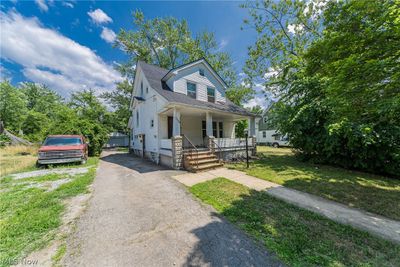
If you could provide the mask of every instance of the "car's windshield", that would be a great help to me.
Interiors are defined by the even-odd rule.
[[[78,145],[82,144],[82,142],[81,138],[77,137],[49,137],[45,140],[44,145],[49,146],[51,145],[56,146],[74,145]]]

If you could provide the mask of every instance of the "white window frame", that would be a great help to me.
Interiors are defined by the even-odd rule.
[[[197,99],[197,84],[193,82],[189,81],[187,81],[186,84],[186,92],[187,96],[192,97],[190,98],[196,99]],[[195,87],[195,97],[193,98],[193,97],[189,95],[189,92],[188,87],[189,89],[189,84],[193,84]]]

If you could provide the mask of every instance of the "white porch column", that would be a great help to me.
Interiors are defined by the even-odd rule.
[[[173,109],[173,126],[172,135],[175,136],[180,136],[181,134],[180,129],[181,131],[181,115],[179,111],[178,111],[175,106]]]
[[[212,121],[212,117],[211,113],[207,112],[206,115],[206,135],[209,136],[213,136],[213,130]]]
[[[255,122],[255,117],[251,117],[249,120],[249,137],[252,137],[256,135]]]

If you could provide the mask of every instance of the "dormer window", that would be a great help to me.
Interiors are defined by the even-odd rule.
[[[215,101],[215,89],[210,87],[207,87],[207,94],[208,102],[210,102],[214,103]]]
[[[196,84],[188,82],[187,83],[187,95],[192,98],[197,99],[196,92]]]
[[[205,76],[204,71],[203,69],[199,69],[199,72],[200,76]]]

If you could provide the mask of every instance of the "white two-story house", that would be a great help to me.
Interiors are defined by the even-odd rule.
[[[197,171],[220,166],[223,159],[242,158],[245,154],[246,139],[235,138],[235,123],[244,119],[249,120],[249,138],[247,144],[251,154],[255,152],[255,115],[229,101],[226,97],[225,93],[227,86],[221,77],[213,69],[205,59],[201,59],[194,62],[189,63],[170,70],[165,69],[141,61],[137,62],[135,78],[130,109],[132,113],[128,125],[131,130],[131,150],[137,155],[148,158],[159,164],[167,165],[176,169],[184,168]]]

